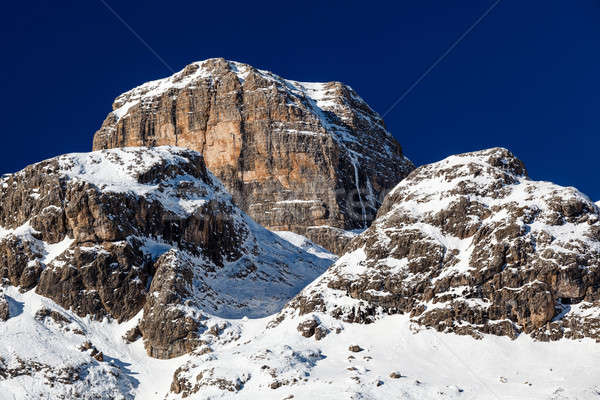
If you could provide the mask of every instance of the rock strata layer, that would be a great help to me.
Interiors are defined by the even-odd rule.
[[[221,180],[232,195],[235,203],[260,224],[272,230],[297,232],[328,249],[340,253],[348,240],[343,231],[364,228],[372,221],[384,195],[415,167],[403,154],[401,147],[386,129],[383,121],[352,88],[338,82],[320,83],[305,83],[288,80],[245,64],[218,59],[209,60],[191,64],[171,77],[146,83],[117,97],[105,121],[94,137],[93,150],[119,147],[174,145],[193,149],[203,154],[208,168]]]

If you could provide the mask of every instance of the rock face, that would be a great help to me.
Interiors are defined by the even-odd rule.
[[[0,322],[6,321],[8,320],[10,316],[10,312],[9,305],[3,290],[1,288],[0,291]]]
[[[600,339],[600,227],[598,207],[576,189],[528,179],[525,166],[506,149],[496,148],[456,156],[416,169],[387,196],[372,226],[350,243],[348,253],[290,303],[290,310],[299,310],[301,314],[324,312],[344,321],[363,323],[373,322],[382,314],[408,313],[417,324],[443,331],[476,336],[485,333],[515,337],[522,331],[541,340],[590,337]]]
[[[258,70],[248,65],[219,59],[210,59],[205,61],[191,64],[171,77],[147,83],[121,95],[114,101],[113,108],[94,138],[93,150],[130,146],[176,145],[202,152],[208,167],[224,184],[236,203],[256,221],[269,229],[296,232],[339,254],[349,239],[342,231],[367,227],[374,217],[384,195],[415,167],[403,154],[400,146],[386,130],[382,119],[349,87],[338,82],[320,83],[305,83],[287,80],[266,71]]]
[[[20,172],[2,177],[0,186],[0,276],[24,291],[34,287],[37,293],[82,316],[90,315],[98,319],[109,316],[120,321],[130,320],[144,308],[140,329],[150,356],[166,358],[182,354],[193,348],[195,335],[201,330],[202,311],[222,317],[262,316],[276,312],[291,298],[325,269],[330,263],[305,252],[259,226],[231,202],[231,197],[216,178],[207,170],[200,154],[190,150],[168,147],[118,149],[60,156],[28,167]]]

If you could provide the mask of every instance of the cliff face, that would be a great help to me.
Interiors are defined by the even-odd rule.
[[[600,221],[599,208],[576,189],[530,180],[522,163],[505,149],[491,149],[457,156],[416,169],[387,196],[372,226],[349,244],[347,253],[321,277],[292,301],[290,307],[303,313],[325,312],[345,321],[367,323],[375,321],[383,314],[409,313],[413,322],[442,331],[477,336],[486,333],[515,337],[522,331],[541,340],[590,337],[600,339]]]
[[[122,322],[132,319],[144,308],[144,314],[139,327],[150,356],[168,358],[186,353],[196,347],[195,337],[206,328],[202,324],[205,312],[220,317],[239,318],[243,316],[260,317],[275,313],[291,298],[326,268],[330,262],[308,254],[258,225],[232,203],[230,195],[206,168],[201,155],[191,150],[168,147],[118,149],[60,156],[28,167],[22,171],[4,176],[0,181],[0,277],[23,291],[30,289],[80,316],[88,315],[98,320],[108,316]],[[3,308],[0,298],[0,319],[4,317]]]
[[[99,131],[94,136],[93,149],[97,150],[117,147],[175,145],[192,149],[203,154],[207,166],[224,184],[236,203],[258,223],[272,230],[291,231],[305,235],[318,244],[340,253],[350,237],[342,231],[367,227],[373,219],[384,195],[415,167],[403,154],[400,146],[386,130],[382,119],[349,87],[338,82],[320,83],[304,83],[286,80],[269,72],[258,70],[248,65],[217,58],[192,64],[173,76],[144,84],[118,97]]]

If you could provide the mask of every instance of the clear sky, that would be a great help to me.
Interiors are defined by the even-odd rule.
[[[494,3],[490,0],[444,1],[357,2],[161,1],[132,2],[104,0],[166,63],[167,67],[99,0],[71,1],[35,1],[25,2],[4,2],[1,19],[2,47],[2,144],[0,148],[0,173],[16,171],[31,163],[63,153],[90,150],[93,133],[98,129],[117,95],[146,81],[161,78],[191,62],[218,56],[244,62],[291,79],[309,81],[341,81],[350,85],[376,110],[381,114]],[[600,200],[597,172],[600,136],[600,0],[533,0],[527,1],[503,0],[385,118],[387,126],[416,165],[433,162],[452,154],[496,146],[506,146],[525,162],[532,177],[575,186],[596,200]]]

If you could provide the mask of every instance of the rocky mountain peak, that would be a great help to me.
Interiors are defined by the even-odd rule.
[[[576,189],[529,179],[523,164],[507,150],[497,148],[455,156],[416,169],[387,196],[376,220],[370,228],[351,242],[345,255],[321,277],[294,300],[290,307],[303,313],[324,312],[346,321],[371,322],[383,314],[409,313],[415,323],[442,331],[468,334],[478,337],[484,332],[515,337],[522,331],[543,340],[563,338],[600,337],[600,291],[600,217],[598,207]]]
[[[208,168],[222,181],[236,203],[260,224],[274,230],[292,231],[306,236],[333,251],[340,253],[350,237],[345,231],[364,228],[373,220],[384,195],[415,167],[403,154],[401,147],[387,130],[381,117],[350,87],[339,82],[309,83],[289,80],[245,64],[217,58],[191,64],[170,77],[146,83],[117,97],[109,114],[94,138],[93,148],[97,150],[117,147],[175,145],[192,149],[203,154]]]

